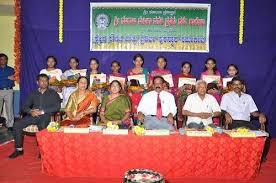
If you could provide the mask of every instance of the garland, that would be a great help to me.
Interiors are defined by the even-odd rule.
[[[63,22],[64,24],[63,19],[63,6],[64,8],[63,4],[64,2],[63,0],[59,0],[59,30],[58,34],[59,42],[62,43],[63,41],[63,30],[64,32],[63,27]]]
[[[21,14],[21,7],[20,0],[14,0],[15,8],[14,6],[15,14],[15,18],[14,25],[15,29],[14,42],[14,53],[15,61],[14,68],[15,72],[14,77],[16,82],[19,83],[20,81],[20,75],[21,57],[21,18],[20,20]]]
[[[239,24],[239,44],[243,44],[244,36],[244,0],[240,0],[240,9]]]

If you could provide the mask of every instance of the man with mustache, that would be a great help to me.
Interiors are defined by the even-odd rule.
[[[258,109],[252,97],[248,94],[242,92],[244,86],[243,81],[238,77],[234,77],[232,80],[233,91],[230,92],[224,95],[223,95],[220,106],[224,114],[225,118],[225,124],[228,125],[229,129],[233,129],[241,127],[245,127],[251,129],[251,130],[255,130],[259,129],[250,122],[250,118],[251,116],[256,117],[258,117],[260,123],[263,124],[266,122],[266,118],[264,114],[260,112],[258,112]]]
[[[176,106],[174,96],[170,93],[166,91],[163,90],[164,79],[160,76],[155,76],[153,79],[153,84],[154,90],[149,92],[144,95],[143,96],[139,104],[137,109],[138,113],[138,120],[142,122],[143,122],[144,125],[146,129],[163,129],[174,130],[173,124],[174,122],[173,116],[174,117],[176,113]]]

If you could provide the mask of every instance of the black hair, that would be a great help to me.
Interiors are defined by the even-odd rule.
[[[214,62],[215,66],[213,69],[214,75],[216,73],[217,69],[216,60],[214,58],[210,57],[206,59],[205,64],[204,71],[208,70],[207,69],[206,65],[210,59],[211,60]]]
[[[144,63],[144,59],[143,55],[139,54],[135,54],[137,55],[134,55],[133,60],[134,62],[139,56],[141,58]]]
[[[52,58],[54,61],[55,62],[54,67],[56,67],[57,63],[57,61],[56,57],[55,57],[51,55],[49,56],[47,56],[46,61],[47,63],[48,61],[48,59]]]
[[[109,84],[110,88],[113,83],[117,83],[118,84],[120,88],[120,92],[121,92],[123,88],[122,87],[121,83],[117,80],[113,80],[110,84],[110,86]]]
[[[246,84],[243,82],[245,81],[240,78],[241,77],[236,76],[235,78],[234,76],[232,80],[231,81],[233,85],[234,81],[240,81],[242,85],[243,84]]]
[[[6,54],[2,53],[0,53],[0,57],[4,57],[7,62],[8,60],[8,56]]]
[[[167,61],[166,57],[165,57],[161,55],[156,58],[156,63],[157,63],[159,59],[163,59],[165,62],[165,67],[164,67],[165,69],[167,65]]]
[[[159,78],[160,80],[161,78],[163,84],[165,81],[163,77],[161,76],[154,76],[153,80],[153,84],[155,80]]]
[[[79,59],[77,57],[73,56],[71,57],[70,57],[69,61],[70,63],[71,59],[74,59],[79,65]]]
[[[96,62],[99,66],[99,60],[98,59],[93,57],[94,58],[90,58],[90,61],[89,63],[90,65],[93,60],[96,61]]]
[[[82,78],[85,78],[87,81],[87,85],[86,89],[88,89],[90,84],[90,83],[89,79],[85,76],[80,76],[77,81],[78,84],[79,82]]]
[[[190,72],[188,73],[191,73],[192,65],[190,62],[186,61],[184,61],[183,63],[182,61],[181,69],[182,67],[183,69],[184,65],[188,64],[190,68]]]
[[[42,78],[47,78],[48,81],[49,79],[49,77],[45,74],[39,74],[38,76],[37,74],[36,80],[39,81],[41,77]]]
[[[115,63],[119,65],[121,68],[121,65],[119,61],[115,60],[114,60],[111,62],[111,66]]]
[[[238,65],[233,64],[229,64],[227,67],[227,71],[231,66],[234,67],[237,71],[236,75],[238,75],[239,71],[238,67],[236,66]]]

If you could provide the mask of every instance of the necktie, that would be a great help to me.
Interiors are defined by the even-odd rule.
[[[157,99],[157,111],[156,109],[157,113],[156,111],[156,117],[157,119],[161,119],[162,115],[162,109],[160,96],[158,95],[160,95],[158,92]]]

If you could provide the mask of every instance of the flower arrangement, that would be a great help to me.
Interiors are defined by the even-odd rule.
[[[57,122],[50,122],[48,126],[47,127],[48,132],[55,132],[59,130],[60,126],[61,125]]]
[[[138,126],[134,126],[133,130],[134,134],[141,136],[139,135],[144,135],[145,134],[145,130],[144,126],[140,125],[136,125]]]
[[[14,23],[15,28],[14,45],[14,51],[15,61],[14,68],[15,72],[14,77],[16,82],[19,83],[20,81],[20,74],[21,56],[21,17],[21,7],[20,0],[15,0],[15,15],[16,17]]]
[[[63,6],[64,8],[63,3],[64,3],[63,0],[59,0],[59,33],[58,31],[59,42],[62,43],[63,41],[63,23],[64,25],[63,18]]]
[[[239,44],[243,44],[244,34],[244,0],[240,0],[240,9],[239,24]]]
[[[109,121],[108,123],[107,121],[106,127],[107,125],[107,129],[114,130],[118,130],[119,128],[119,126],[115,124],[111,124],[113,123]]]

